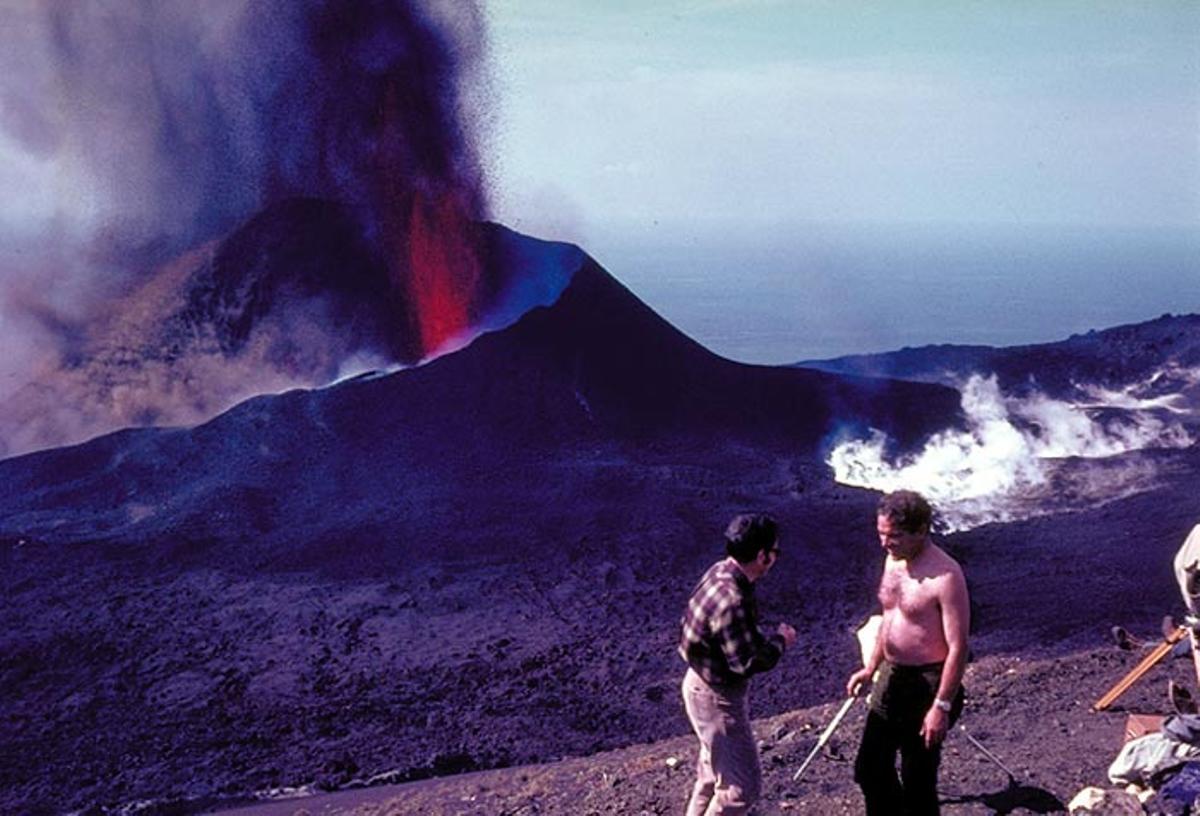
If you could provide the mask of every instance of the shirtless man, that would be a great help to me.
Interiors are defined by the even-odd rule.
[[[863,684],[875,677],[867,719],[855,767],[855,779],[863,791],[868,816],[900,813],[914,816],[938,813],[937,776],[942,741],[961,711],[963,696],[961,682],[966,663],[969,608],[967,589],[960,566],[930,539],[931,507],[923,497],[913,491],[897,491],[883,497],[877,511],[877,532],[886,557],[878,595],[883,609],[882,624],[868,664],[848,678],[847,693],[855,696]],[[900,778],[896,773],[896,752],[900,752]]]

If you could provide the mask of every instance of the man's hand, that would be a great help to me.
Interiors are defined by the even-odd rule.
[[[932,705],[924,718],[920,732],[926,748],[930,748],[941,743],[945,736],[949,726],[949,714]]]
[[[791,648],[794,644],[797,638],[797,635],[795,629],[787,623],[780,623],[778,627],[778,633],[784,639],[786,648]]]
[[[852,674],[847,683],[846,688],[847,696],[854,697],[858,695],[863,684],[871,681],[874,671],[865,667]]]

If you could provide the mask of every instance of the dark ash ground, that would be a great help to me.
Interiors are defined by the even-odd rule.
[[[590,527],[533,564],[440,564],[381,579],[331,580],[304,573],[252,576],[214,566],[177,573],[108,547],[105,554],[9,540],[5,546],[4,809],[9,812],[90,812],[142,800],[196,807],[279,787],[336,788],[358,780],[396,781],[587,755],[687,734],[676,688],[683,668],[673,649],[677,616],[692,580],[713,556],[713,546],[686,526],[715,525],[727,506],[752,499],[713,484],[703,496],[679,478],[643,492],[650,505],[683,508],[656,528],[634,524],[624,538]],[[1191,523],[1190,502],[1200,486],[1195,452],[1174,455],[1179,472],[1171,487],[1095,510],[979,529],[945,541],[967,567],[975,605],[972,732],[1060,800],[1084,782],[1098,782],[1116,750],[1120,716],[1088,714],[1088,704],[1133,664],[1129,655],[1097,647],[1114,621],[1150,635],[1163,611],[1176,611],[1169,559]],[[834,700],[856,657],[849,629],[868,611],[877,558],[870,532],[872,494],[824,487],[774,503],[786,527],[785,558],[761,589],[763,608],[772,620],[789,619],[803,632],[801,645],[753,691],[756,716],[774,717],[762,734],[797,732],[770,755],[772,801],[787,806],[782,772],[807,751],[800,726],[830,713],[789,713]],[[537,809],[524,811],[516,771],[497,778],[486,804],[464,811],[448,799],[438,811],[429,786],[420,812],[672,812],[685,782],[654,758],[665,751],[689,763],[690,739],[578,764],[521,773],[545,780]],[[947,791],[969,798],[995,794],[1005,781],[961,743],[948,759]],[[848,768],[825,762],[803,790],[826,805],[856,812]],[[1127,703],[1140,710],[1162,710],[1166,671],[1188,672],[1184,661],[1147,679]],[[609,761],[632,780],[615,801],[590,779]],[[746,474],[737,482],[762,492],[790,491],[790,477],[755,483]],[[585,810],[568,807],[562,785],[576,777]]]
[[[814,813],[856,812],[857,800],[845,763],[823,762],[801,791],[782,783],[809,745],[809,727],[827,717],[858,657],[850,631],[871,612],[881,558],[873,533],[875,493],[833,485],[820,456],[840,430],[880,427],[905,446],[959,421],[956,393],[937,384],[887,382],[813,371],[742,366],[717,358],[679,334],[588,261],[553,308],[534,310],[513,327],[411,372],[250,401],[198,428],[126,431],[76,447],[0,461],[0,813],[189,813],[287,787],[332,790],[365,782],[402,782],[581,757],[567,762],[418,784],[392,805],[366,804],[364,813],[677,813],[689,773],[666,768],[666,754],[690,764],[692,747],[677,690],[683,668],[674,650],[679,615],[692,583],[720,553],[720,532],[733,512],[756,507],[777,514],[784,532],[782,560],[761,587],[761,605],[770,622],[788,620],[802,633],[799,646],[753,689],[753,705],[768,743],[769,808]],[[1154,468],[1159,487],[1106,505],[978,528],[943,541],[967,571],[974,607],[971,730],[1025,775],[1025,806],[1004,797],[1004,779],[960,742],[950,748],[944,793],[962,800],[960,812],[1046,812],[1083,784],[1099,782],[1117,747],[1121,716],[1087,714],[1087,705],[1126,671],[1133,657],[1097,648],[1114,622],[1150,634],[1165,612],[1179,612],[1170,558],[1198,517],[1200,447],[1128,454],[1119,461]],[[1176,664],[1145,683],[1126,705],[1161,711],[1164,673],[1190,671]],[[837,750],[848,757],[856,723],[850,722]]]

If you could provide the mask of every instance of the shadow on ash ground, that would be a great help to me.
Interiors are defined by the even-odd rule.
[[[1012,782],[957,731],[947,738],[940,787],[944,814],[1016,814],[1065,812],[1065,804],[1084,785],[1106,785],[1106,770],[1120,747],[1128,712],[1164,713],[1166,680],[1194,684],[1190,661],[1182,658],[1157,666],[1107,713],[1093,713],[1089,706],[1136,664],[1142,655],[1105,647],[1054,658],[987,657],[969,666],[966,682],[972,698],[961,724],[1005,763],[1018,777]],[[422,813],[443,816],[528,816],[532,814],[681,814],[691,784],[696,745],[692,737],[679,737],[588,757],[262,805],[229,812],[249,816],[385,816]],[[852,764],[865,714],[859,703],[799,785],[790,778],[838,707],[832,703],[755,721],[763,756],[765,791],[759,814],[861,814],[863,804],[852,779]]]

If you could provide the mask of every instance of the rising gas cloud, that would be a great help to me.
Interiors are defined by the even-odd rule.
[[[1144,395],[1161,377],[1120,389],[1075,386],[1089,398],[1079,403],[1049,398],[1037,392],[1016,398],[1002,393],[995,378],[975,375],[960,386],[966,429],[942,431],[928,440],[921,451],[909,456],[888,457],[889,440],[877,430],[865,439],[845,440],[826,459],[839,483],[887,491],[903,488],[921,491],[938,507],[942,531],[953,532],[997,521],[1010,521],[1064,509],[1096,505],[1152,488],[1158,471],[1150,464],[1113,457],[1136,450],[1189,447],[1196,439],[1181,420],[1196,413],[1190,401],[1179,393]],[[1194,383],[1196,371],[1183,379]],[[1179,371],[1171,379],[1179,382]]]
[[[0,378],[0,455],[61,444],[126,425],[197,422],[254,393],[301,385],[319,385],[364,368],[416,362],[461,341],[494,301],[501,286],[479,229],[487,215],[486,184],[477,146],[488,105],[483,14],[477,4],[463,0],[167,0],[151,3],[68,3],[49,0],[0,8],[0,174],[0,297],[0,328],[8,353]]]

